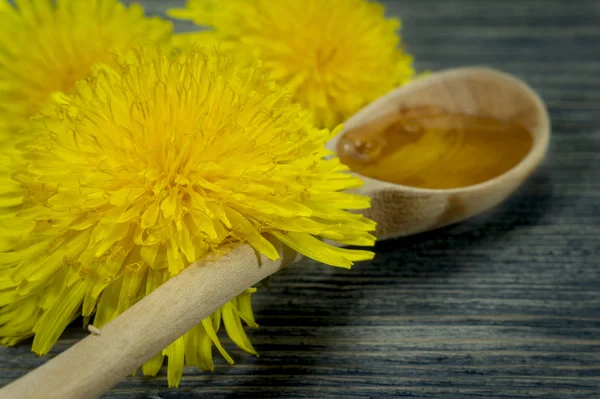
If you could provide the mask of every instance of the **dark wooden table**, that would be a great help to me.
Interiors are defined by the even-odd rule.
[[[128,378],[103,398],[368,398],[403,397],[600,398],[600,2],[596,0],[407,0],[387,2],[390,14],[403,16],[405,40],[420,68],[434,70],[474,64],[489,65],[519,76],[536,88],[550,107],[553,130],[551,149],[545,164],[516,195],[495,210],[460,225],[409,238],[378,244],[376,259],[346,271],[306,261],[273,277],[271,291],[262,290],[255,297],[255,308],[260,328],[249,333],[262,357],[254,358],[226,344],[237,363],[233,368],[220,359],[214,374],[187,368],[180,389],[167,389],[165,372],[155,379]],[[46,361],[31,354],[29,342],[12,349],[0,349],[0,386],[5,384]],[[73,326],[51,353],[60,353],[86,334]],[[153,14],[184,2],[145,1]]]

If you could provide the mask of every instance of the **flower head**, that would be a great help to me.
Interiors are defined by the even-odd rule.
[[[198,24],[215,28],[211,31],[179,35],[180,43],[209,40],[219,44],[222,51],[231,51],[241,58],[261,60],[277,83],[288,85],[293,91],[294,100],[313,111],[317,122],[321,126],[334,127],[365,105],[410,79],[413,74],[412,59],[399,48],[400,40],[398,35],[399,21],[395,19],[385,19],[382,5],[364,0],[346,0],[334,1],[312,0],[188,0],[187,9],[170,11],[173,17],[192,20]]]
[[[330,265],[348,267],[355,261],[372,258],[372,252],[334,247],[318,239],[324,238],[347,244],[372,245],[374,223],[345,209],[361,209],[370,205],[367,198],[341,191],[361,184],[360,180],[345,172],[346,168],[323,147],[333,133],[312,127],[308,113],[292,103],[285,92],[265,78],[263,70],[238,66],[226,57],[194,49],[181,55],[148,48],[137,51],[137,56],[113,68],[107,65],[94,66],[91,77],[79,82],[72,95],[55,95],[53,104],[31,119],[25,130],[27,139],[4,155],[0,178],[4,193],[0,198],[0,338],[6,345],[35,334],[33,349],[38,353],[47,353],[74,315],[95,316],[94,325],[101,326],[198,259],[245,242],[272,259],[279,255],[267,237],[276,238],[299,252]],[[254,353],[239,320],[254,326],[249,300],[250,290],[236,298],[143,366],[145,374],[156,374],[166,354],[169,358],[169,384],[177,385],[185,362],[212,369],[212,344],[227,356],[216,335],[222,320],[233,341],[244,350]]]
[[[170,38],[172,28],[170,22],[155,18],[148,18],[143,15],[143,9],[138,5],[125,6],[116,0],[87,0],[83,1],[63,0],[21,0],[12,5],[10,0],[0,0],[0,87],[0,129],[19,127],[45,103],[54,91],[71,92],[78,80],[87,77],[96,62],[112,62],[113,53],[125,51],[139,41],[161,42]]]

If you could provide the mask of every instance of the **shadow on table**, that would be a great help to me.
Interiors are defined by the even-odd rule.
[[[530,180],[511,197],[494,209],[460,223],[433,231],[412,236],[377,243],[376,248],[377,257],[373,261],[386,260],[386,265],[403,269],[410,278],[427,279],[431,272],[442,273],[450,273],[461,268],[461,256],[452,256],[471,252],[475,248],[502,245],[529,227],[538,225],[548,214],[557,212],[560,205],[553,201],[553,186],[549,175],[544,169],[532,176]],[[390,257],[397,261],[389,262]],[[418,262],[427,259],[426,263]]]

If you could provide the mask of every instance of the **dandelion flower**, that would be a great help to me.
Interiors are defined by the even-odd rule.
[[[332,246],[321,239],[362,246],[372,246],[374,223],[351,210],[369,207],[368,198],[342,191],[362,183],[323,147],[334,132],[312,127],[309,115],[259,69],[238,66],[225,56],[194,49],[181,55],[146,49],[136,52],[136,58],[113,67],[98,64],[90,77],[79,82],[72,95],[53,95],[53,102],[30,120],[24,134],[30,138],[16,145],[0,166],[0,264],[0,340],[9,345],[34,334],[33,351],[46,354],[75,316],[94,317],[93,324],[99,328],[199,258],[221,254],[244,242],[271,259],[279,256],[270,240],[277,239],[304,255],[330,265],[350,268],[353,262],[372,258],[372,252]],[[213,369],[212,344],[231,362],[216,336],[222,322],[232,341],[247,352],[255,353],[241,324],[255,325],[250,306],[251,288],[170,345],[143,367],[144,374],[155,375],[168,355],[168,384],[178,385],[184,364]]]
[[[176,35],[180,45],[198,40],[220,43],[220,48],[247,59],[259,59],[270,72],[272,78],[281,84],[289,85],[293,91],[295,101],[313,111],[319,126],[334,127],[368,103],[409,80],[413,75],[412,58],[403,52],[397,32],[400,26],[399,19],[385,19],[383,5],[365,0],[344,0],[334,1],[312,0],[188,0],[186,9],[169,11],[173,17],[191,20],[200,25],[214,28],[208,31]]]
[[[44,104],[55,91],[70,92],[78,80],[87,77],[96,62],[111,62],[114,53],[124,51],[139,41],[163,42],[170,38],[172,27],[170,22],[155,18],[146,18],[140,5],[132,5],[128,8],[116,0],[17,0],[13,6],[11,0],[0,0],[0,90],[0,128],[13,129],[20,126]]]

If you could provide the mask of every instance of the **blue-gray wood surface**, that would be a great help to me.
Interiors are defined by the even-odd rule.
[[[307,261],[273,277],[270,291],[263,290],[255,295],[255,310],[260,329],[248,331],[261,357],[247,355],[227,341],[227,348],[238,363],[232,367],[219,358],[214,374],[187,368],[179,389],[167,389],[164,370],[157,378],[131,377],[106,394],[103,398],[368,398],[403,397],[600,398],[600,2],[596,0],[408,0],[386,2],[389,14],[403,17],[405,42],[420,68],[434,70],[481,63],[515,74],[533,86],[547,102],[552,118],[553,135],[550,153],[544,165],[516,195],[495,210],[464,223],[427,234],[378,244],[376,259],[346,271]],[[46,361],[30,353],[30,341],[16,348],[0,349],[0,386],[7,383]],[[87,334],[72,326],[51,353],[58,354]],[[160,13],[169,6],[182,5],[183,1],[144,1],[150,13]],[[177,24],[178,29],[189,29],[190,24]]]

